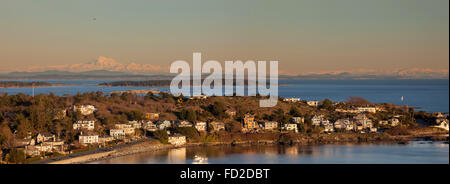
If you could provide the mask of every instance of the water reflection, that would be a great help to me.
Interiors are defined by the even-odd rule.
[[[303,163],[310,164],[327,164],[344,163],[361,164],[394,163],[449,163],[449,149],[448,144],[438,143],[416,143],[414,142],[407,145],[389,144],[357,144],[335,145],[307,146],[256,145],[244,145],[232,146],[228,145],[216,146],[206,146],[181,148],[151,152],[109,159],[92,163],[113,164],[118,164],[123,163],[132,164],[136,163],[141,164],[163,164],[167,163],[182,164],[204,164],[208,163],[213,164],[274,164],[278,163],[283,164],[299,164]]]

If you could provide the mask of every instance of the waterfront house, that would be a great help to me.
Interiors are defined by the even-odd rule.
[[[244,129],[250,130],[252,129],[256,129],[258,128],[257,121],[256,123],[254,115],[248,114],[247,113],[244,117]]]
[[[73,111],[76,112],[80,112],[82,115],[86,116],[94,113],[97,109],[96,110],[95,106],[91,105],[78,105],[73,106]]]
[[[209,123],[210,130],[211,129],[214,131],[218,131],[225,130],[225,124],[222,122],[213,121]]]
[[[346,119],[339,119],[334,123],[334,127],[337,129],[347,129],[347,127],[350,123],[351,125],[350,119],[348,118],[344,118]]]
[[[298,124],[303,124],[304,122],[304,117],[293,117],[289,120],[293,123]]]
[[[312,119],[311,120],[313,126],[320,126],[321,124],[322,118],[323,120],[323,115],[314,115]]]
[[[384,126],[389,124],[389,121],[385,120],[379,120],[378,123],[379,126]]]
[[[266,121],[262,123],[262,125],[264,130],[276,130],[278,127],[278,122],[274,121]]]
[[[334,129],[333,124],[329,123],[327,124],[322,125],[324,126],[324,132],[334,132]]]
[[[368,118],[365,114],[359,114],[353,118],[357,124],[362,126],[364,128],[362,129],[371,128],[372,126],[372,120]]]
[[[81,134],[79,136],[79,143],[82,144],[94,144],[99,143],[99,136],[97,134],[90,132],[81,132]]]
[[[76,130],[94,130],[95,126],[95,121],[93,120],[80,120],[76,121],[73,125],[73,129]]]
[[[288,131],[293,131],[297,133],[298,131],[297,124],[284,124],[283,126],[283,130]]]
[[[50,133],[46,132],[44,133],[39,133],[36,139],[36,142],[39,143],[50,141],[52,142],[57,140],[56,139],[55,135],[54,135]]]
[[[377,128],[373,127],[371,127],[370,130],[371,133],[376,133],[377,132]]]
[[[110,129],[109,132],[110,132],[110,136],[111,136],[116,139],[121,139],[125,137],[126,136],[125,131],[124,129]]]
[[[196,122],[195,124],[195,128],[199,131],[206,131],[207,129],[207,123],[205,122]]]
[[[177,135],[172,135],[168,137],[168,141],[170,144],[177,145],[181,145],[186,143],[186,137],[182,135],[176,134]]]
[[[434,127],[441,128],[446,130],[449,131],[449,120],[446,119],[442,121],[435,126],[432,127]]]

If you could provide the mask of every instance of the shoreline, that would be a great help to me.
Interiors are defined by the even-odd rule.
[[[164,144],[151,140],[150,140],[130,145],[124,145],[112,147],[108,150],[74,157],[70,155],[64,156],[67,159],[53,158],[37,162],[37,164],[86,164],[92,162],[106,160],[120,157],[149,152],[187,147],[209,146],[232,145],[232,146],[237,145],[285,145],[275,140],[251,140],[243,141],[221,142],[190,143],[182,145],[176,145]],[[444,141],[448,145],[448,134],[430,134],[432,135],[408,136],[397,136],[381,137],[371,136],[366,139],[362,139],[359,137],[355,139],[345,139],[341,138],[327,139],[314,139],[311,137],[304,138],[294,141],[290,144],[285,144],[288,145],[307,146],[330,145],[336,145],[352,143],[359,144],[385,143],[400,144],[408,144],[409,141]]]

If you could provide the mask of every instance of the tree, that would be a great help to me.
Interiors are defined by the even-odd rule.
[[[333,103],[331,100],[327,99],[326,99],[324,100],[323,101],[321,107],[322,109],[333,110],[334,110]]]
[[[351,96],[345,101],[347,104],[359,106],[371,105],[372,103],[365,99],[361,97],[355,97]]]
[[[154,137],[158,139],[161,143],[167,144],[168,142],[168,135],[166,131],[164,130],[158,130],[154,132]]]
[[[13,148],[13,150],[12,148],[8,154],[7,153],[6,160],[8,162],[17,164],[21,164],[25,163],[26,159],[26,157],[25,153],[21,150],[20,150]]]

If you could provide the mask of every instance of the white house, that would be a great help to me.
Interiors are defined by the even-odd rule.
[[[124,138],[126,136],[125,131],[124,129],[110,129],[109,132],[110,132],[110,136],[115,137],[113,138],[119,139]]]
[[[207,129],[207,123],[205,122],[196,122],[195,124],[195,128],[199,131],[206,131]]]
[[[307,101],[307,103],[310,107],[311,106],[317,107],[319,105],[319,101]]]
[[[370,128],[372,128],[372,120],[368,118],[365,114],[360,114],[354,117],[355,123],[358,123],[356,124],[362,126],[363,129]]]
[[[298,132],[297,125],[298,124],[284,124],[283,126],[283,130],[289,131],[293,131],[297,133]]]
[[[300,102],[300,98],[284,98],[283,101],[286,102]]]
[[[168,142],[171,144],[177,145],[181,145],[186,143],[186,137],[181,135],[172,135],[174,136],[169,136],[168,138]]]
[[[162,120],[157,122],[157,126],[159,130],[163,130],[167,128],[171,127],[171,122],[167,120]]]
[[[51,142],[56,141],[56,139],[55,135],[54,135],[50,133],[44,132],[46,133],[39,133],[36,139],[36,142],[39,143],[50,141]]]
[[[392,126],[398,126],[400,123],[399,119],[395,118],[391,118],[389,121],[389,125]]]
[[[79,136],[79,143],[82,144],[94,144],[99,142],[99,136],[96,134],[91,132],[85,133],[81,132],[81,134]]]
[[[358,107],[356,108],[359,113],[367,112],[372,113],[376,113],[376,111],[377,111],[375,107]]]
[[[95,121],[93,120],[78,120],[80,121],[75,121],[77,122],[73,124],[73,129],[76,130],[83,129],[90,130],[94,130],[95,125]]]
[[[274,121],[265,121],[267,122],[263,122],[263,128],[266,130],[274,130],[278,128],[278,122]]]
[[[216,131],[225,130],[225,124],[222,122],[213,121],[209,123],[209,127],[213,130]]]
[[[73,106],[73,111],[75,112],[79,112],[83,115],[86,116],[94,113],[94,111],[98,110],[94,107],[96,106],[90,105],[82,105],[76,106],[77,105]]]
[[[439,123],[438,124],[438,125],[432,127],[434,127],[441,128],[446,130],[449,131],[449,124],[448,120],[444,120]]]

